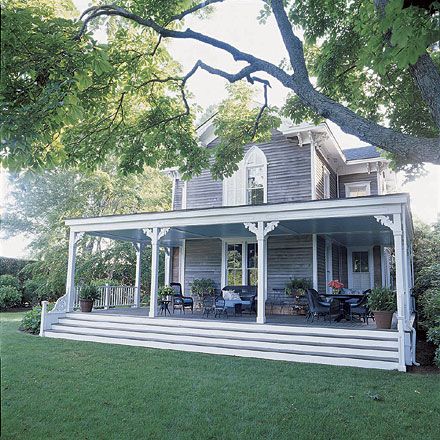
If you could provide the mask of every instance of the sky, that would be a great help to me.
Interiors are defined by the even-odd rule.
[[[262,26],[256,20],[262,3],[254,0],[237,0],[233,2],[226,2],[214,8],[214,12],[208,19],[202,20],[195,17],[188,17],[184,26],[231,43],[238,48],[277,64],[287,56],[277,28],[272,17]],[[426,165],[427,175],[407,184],[403,184],[403,179],[400,175],[401,191],[410,193],[413,216],[429,223],[434,222],[440,215],[440,166]],[[231,56],[221,51],[198,42],[187,40],[179,40],[168,43],[170,51],[176,60],[181,63],[185,72],[189,71],[199,58],[206,63],[230,72],[236,72],[243,66],[235,62]],[[200,71],[188,81],[188,87],[193,95],[193,102],[204,108],[221,101],[226,95],[225,90],[226,80],[209,74],[204,71]],[[0,256],[25,257],[28,238],[20,236],[7,240],[0,240]],[[330,122],[330,126],[342,148],[356,147],[365,144],[357,138],[344,133],[336,126]],[[269,105],[282,105],[288,91],[278,82],[271,78],[271,87],[269,97]],[[7,190],[4,173],[0,177],[0,200],[5,201]],[[88,6],[88,0],[73,0],[80,12]],[[97,39],[105,39],[104,34],[98,32]]]

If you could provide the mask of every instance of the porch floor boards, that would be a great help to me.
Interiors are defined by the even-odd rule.
[[[314,322],[308,322],[305,316],[299,315],[284,315],[272,314],[266,316],[266,323],[273,325],[285,325],[303,327],[350,328],[348,329],[376,330],[376,326],[374,320],[369,320],[368,325],[358,320],[350,321],[343,320],[339,322],[334,322],[334,316],[332,321],[325,320],[321,317],[319,320],[315,318]],[[230,315],[227,317],[214,318],[212,315],[208,318],[200,312],[196,312],[192,313],[188,312],[183,313],[177,311],[168,315],[158,315],[158,319],[177,319],[222,322],[230,322],[255,323],[256,319],[255,315],[244,314],[241,316]],[[148,317],[149,307],[132,308],[128,307],[119,307],[117,308],[111,308],[107,310],[101,309],[92,310],[91,314],[107,314],[123,316],[129,316]]]

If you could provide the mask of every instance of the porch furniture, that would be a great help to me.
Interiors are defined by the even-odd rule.
[[[353,319],[353,315],[358,315],[368,326],[368,319],[370,315],[370,312],[368,306],[368,297],[367,295],[363,295],[363,297],[356,302],[347,304],[349,305],[349,309],[350,321],[354,320]]]
[[[349,313],[349,305],[348,300],[353,300],[357,302],[366,295],[364,295],[361,293],[350,293],[346,293],[332,294],[326,294],[325,297],[332,300],[337,300],[339,304],[339,313],[335,320],[336,322],[340,322],[343,319],[350,320]]]
[[[208,297],[204,297],[202,303],[202,315],[203,317],[206,313],[206,317],[208,318],[210,313],[213,313],[214,315],[214,307],[215,301],[214,297],[210,296],[206,296]]]
[[[160,303],[160,315],[164,315],[163,314],[166,316],[167,311],[170,316],[171,314],[169,308],[169,304],[172,302],[169,300],[161,300]]]
[[[240,299],[225,300],[225,306],[228,308],[235,308],[235,304],[241,304],[242,308],[242,312],[248,312],[249,314],[256,313],[255,300],[256,295],[257,291],[257,286],[251,286],[245,285],[243,286],[232,285],[230,286],[226,286],[222,288],[222,296],[224,291],[232,291],[239,294]]]
[[[318,317],[323,316],[325,321],[325,317],[328,316],[331,323],[331,301],[323,301],[321,300],[318,292],[314,289],[308,289],[307,292],[308,303],[309,307],[309,311],[306,318],[307,320],[313,322],[316,315]]]
[[[345,301],[349,304],[353,304],[357,302],[358,302],[359,298],[352,298]],[[371,293],[371,289],[367,289],[362,292],[362,295],[367,295]],[[340,293],[356,293],[358,292],[353,292],[349,289],[342,289],[344,290]]]
[[[236,305],[235,303],[234,310],[234,316],[242,316],[242,305],[241,303],[237,303]]]
[[[214,317],[217,318],[217,316],[227,315],[225,316],[228,317],[226,302],[222,297],[218,297],[215,299],[214,308]]]
[[[174,294],[172,300],[172,305],[173,313],[177,309],[184,313],[185,313],[185,309],[190,309],[193,314],[194,304],[193,298],[187,296],[183,296],[182,291],[182,287],[180,283],[170,283],[170,285],[174,290]]]

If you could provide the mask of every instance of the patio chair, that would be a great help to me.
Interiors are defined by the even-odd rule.
[[[309,311],[306,317],[307,321],[313,322],[316,315],[318,317],[323,316],[325,321],[325,317],[328,316],[331,323],[331,301],[323,301],[321,300],[318,292],[314,289],[307,289],[307,298],[309,307]]]
[[[353,298],[351,299],[346,300],[347,305],[348,304],[355,304],[359,302],[359,298]],[[361,295],[367,295],[371,293],[371,289],[367,289],[361,293],[363,294]]]
[[[204,296],[202,303],[203,311],[202,316],[204,316],[206,314],[207,319],[208,318],[210,313],[215,313],[214,310],[214,297],[210,296],[206,296],[205,298]]]
[[[221,297],[217,297],[215,298],[214,307],[214,317],[225,315],[228,317],[228,314],[225,300]]]
[[[173,288],[174,292],[172,300],[172,306],[173,314],[176,309],[180,310],[181,312],[185,313],[185,309],[190,309],[193,314],[194,304],[193,298],[187,296],[183,296],[182,291],[182,287],[180,283],[170,283],[170,286]]]
[[[365,295],[355,303],[349,303],[350,322],[351,321],[353,321],[353,315],[358,315],[368,326],[368,319],[370,314],[368,306],[368,297],[369,296]]]

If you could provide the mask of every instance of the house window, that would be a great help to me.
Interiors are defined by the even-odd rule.
[[[242,285],[243,263],[243,244],[227,244],[227,266],[226,264],[227,271],[227,277],[226,277],[228,285]]]
[[[258,262],[257,243],[247,243],[247,284],[249,285],[256,286],[258,279]]]
[[[330,197],[330,175],[329,171],[325,168],[324,167],[323,174],[323,180],[324,188],[323,195],[324,199],[329,199]]]
[[[354,182],[352,183],[346,183],[345,185],[345,189],[346,197],[354,197],[369,196],[370,194],[370,182]]]
[[[352,272],[354,273],[358,273],[369,272],[369,253],[366,251],[359,251],[357,252],[353,252],[352,255]]]
[[[257,243],[251,243],[243,242],[241,243],[230,243],[226,244],[225,266],[226,270],[226,276],[225,281],[227,285],[257,285],[258,275],[258,260]]]
[[[257,147],[253,146],[248,151],[243,159],[240,163],[238,169],[234,174],[223,181],[223,206],[234,206],[247,204],[252,205],[261,204],[267,202],[267,162],[264,153]]]

